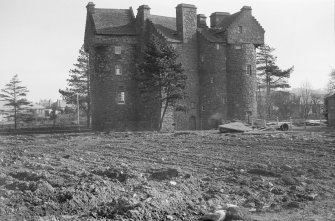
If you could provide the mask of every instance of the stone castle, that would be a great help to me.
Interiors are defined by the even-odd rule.
[[[164,119],[163,130],[191,130],[215,128],[223,120],[249,120],[257,115],[256,92],[256,48],[264,43],[264,30],[253,16],[251,7],[245,5],[238,13],[215,12],[210,15],[210,26],[208,27],[205,15],[197,13],[197,9],[194,5],[186,4],[176,5],[176,18],[150,14],[150,6],[143,5],[138,8],[136,17],[132,9],[104,9],[96,8],[93,2],[87,4],[87,15],[85,33],[85,51],[89,53],[90,59],[89,63],[90,71],[92,114],[92,129],[110,129],[118,131],[127,130],[157,130],[162,108],[153,101],[150,107],[142,102],[133,76],[136,70],[136,65],[140,60],[146,44],[152,35],[157,36],[173,46],[179,54],[179,59],[188,78],[186,88],[187,97],[184,101],[187,107],[186,112],[178,112],[170,109]]]

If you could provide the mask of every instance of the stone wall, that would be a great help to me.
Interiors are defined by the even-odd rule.
[[[137,97],[138,95],[133,78],[133,74],[135,73],[136,49],[137,42],[135,37],[126,36],[120,37],[104,37],[98,36],[95,40],[97,44],[92,50],[90,57],[94,60],[93,73],[91,77],[92,90],[91,88],[93,110],[92,111],[92,127],[99,130],[107,127],[113,130],[135,130],[137,127],[137,122],[139,118],[137,107]],[[118,95],[121,91],[124,92],[125,100],[125,104],[118,104]],[[120,65],[121,69],[121,75],[116,75],[115,65]],[[121,54],[115,54],[115,46],[121,46]]]
[[[228,104],[228,118],[233,119],[246,120],[246,115],[248,114],[256,117],[257,112],[256,93],[256,61],[255,63],[256,55],[255,46],[252,44],[232,44],[227,46],[227,82]],[[251,65],[251,76],[247,71],[247,65]]]
[[[227,118],[227,99],[226,86],[227,82],[226,69],[226,49],[225,44],[221,43],[212,43],[208,41],[201,35],[199,35],[198,43],[199,49],[199,70],[200,92],[200,104],[199,104],[201,123],[201,129],[209,129],[216,128],[221,122]]]
[[[181,62],[184,70],[187,76],[186,93],[186,99],[182,102],[188,107],[185,113],[179,112],[174,113],[175,123],[175,129],[179,130],[183,130],[196,129],[200,129],[199,112],[198,108],[199,102],[199,83],[198,60],[197,35],[196,28],[197,30],[197,20],[196,9],[193,5],[179,4],[176,9],[177,23],[177,31],[181,38],[183,43],[175,45],[176,49],[179,54],[178,62]],[[197,108],[190,108],[193,102]]]

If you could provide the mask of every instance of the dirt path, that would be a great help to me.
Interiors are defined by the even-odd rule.
[[[250,134],[218,134],[215,130],[206,132],[180,132],[167,134],[151,133],[123,133],[77,136],[56,135],[6,136],[0,137],[0,220],[93,220],[97,219],[114,220],[195,220],[205,213],[212,210],[219,205],[235,204],[246,209],[255,220],[335,220],[335,137],[322,133],[286,133]]]

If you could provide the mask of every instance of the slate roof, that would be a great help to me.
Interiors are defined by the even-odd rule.
[[[224,31],[234,22],[241,13],[242,12],[238,12],[233,14],[229,16],[228,16],[221,21],[218,25],[218,28],[220,28],[220,31],[218,32]]]
[[[96,8],[95,11],[92,15],[93,20],[97,34],[136,34],[136,28],[135,30],[134,20],[132,12],[132,9],[104,9]]]
[[[210,42],[222,43],[225,42],[222,38],[218,37],[215,36],[215,34],[216,30],[213,30],[205,28],[200,28],[202,29],[198,29],[198,32]]]
[[[155,15],[150,15],[150,18],[149,18],[154,24],[163,26],[169,29],[176,31],[176,18],[172,17],[161,16]]]
[[[172,17],[161,16],[155,15],[150,15],[150,17],[149,19],[153,24],[157,31],[165,37],[168,41],[173,42],[180,42],[180,39],[178,39],[177,34],[176,22],[176,18]]]

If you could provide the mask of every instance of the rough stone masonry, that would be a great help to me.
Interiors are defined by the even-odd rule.
[[[152,35],[155,35],[173,46],[179,54],[179,59],[188,78],[186,88],[187,98],[183,100],[188,108],[186,112],[175,112],[172,107],[163,121],[163,130],[186,130],[209,129],[214,128],[224,120],[231,120],[235,119],[244,120],[257,116],[256,93],[256,48],[264,43],[264,30],[253,16],[251,7],[245,6],[239,11],[233,14],[226,12],[213,12],[210,17],[210,27],[208,27],[205,15],[197,13],[197,9],[194,5],[186,4],[179,4],[176,8],[176,17],[168,17],[150,14],[150,6],[143,5],[138,8],[136,18],[132,8],[126,9],[104,9],[96,8],[93,2],[87,4],[87,13],[85,33],[85,49],[89,54],[90,60],[92,114],[92,127],[97,130],[108,129],[117,131],[132,130],[157,130],[161,113],[161,106],[155,100],[149,105],[142,102],[133,76],[136,70],[136,65],[141,59],[144,47]]]

